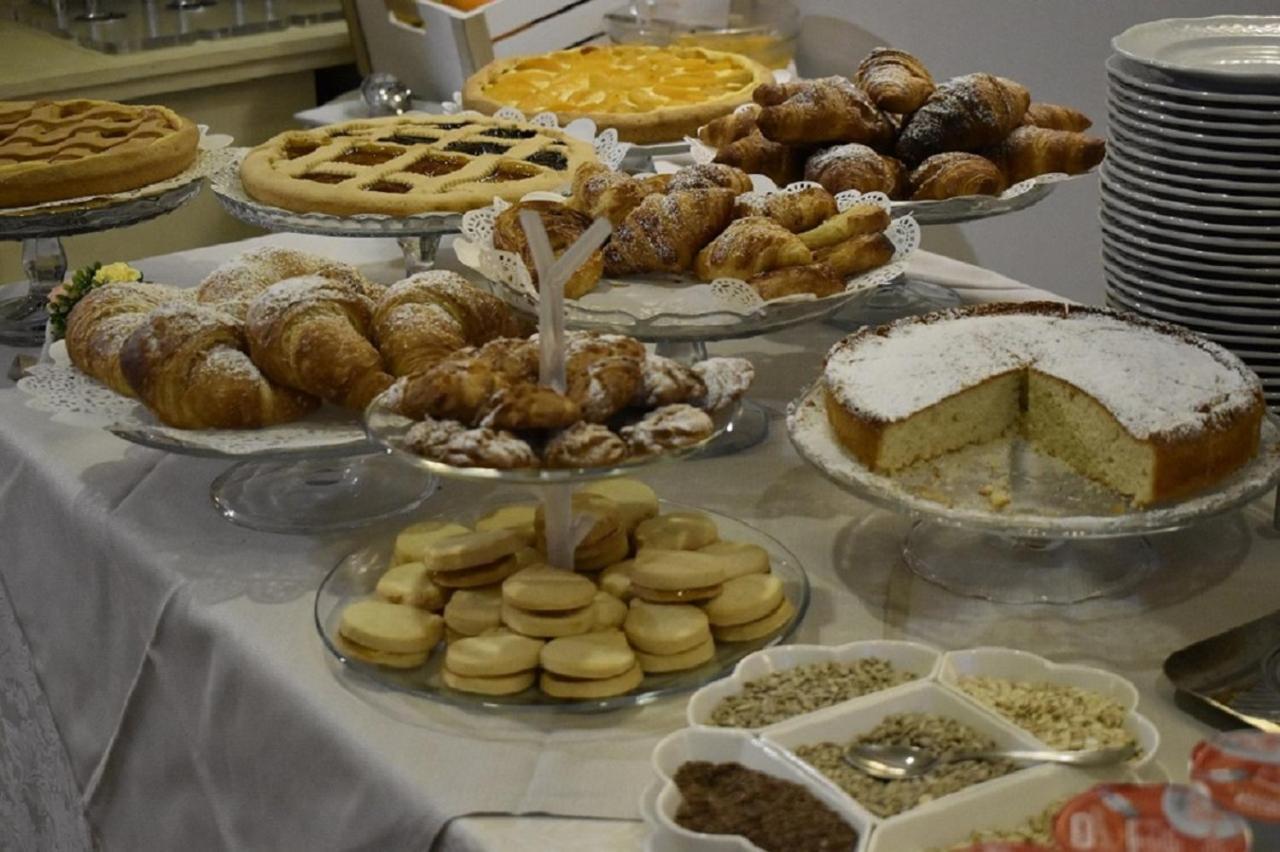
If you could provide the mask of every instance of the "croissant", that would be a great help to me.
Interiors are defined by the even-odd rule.
[[[120,282],[92,289],[77,302],[68,316],[65,338],[67,351],[71,361],[77,368],[124,396],[133,397],[135,393],[123,373],[120,361],[122,347],[133,331],[143,323],[151,310],[166,303],[193,300],[192,291],[157,284],[136,282]]]
[[[531,249],[519,217],[521,210],[534,210],[543,223],[554,257],[560,257],[592,224],[591,217],[560,202],[540,200],[518,202],[497,215],[494,221],[493,244],[496,249],[519,253],[536,286],[538,278]],[[604,269],[603,251],[597,248],[582,265],[574,271],[564,285],[564,297],[576,299],[595,289]]]
[[[817,249],[836,244],[854,237],[881,232],[888,227],[890,219],[888,211],[878,205],[868,202],[862,202],[853,205],[812,229],[798,234],[798,238],[811,249]]]
[[[747,173],[735,167],[726,164],[710,163],[686,167],[676,172],[667,185],[667,191],[693,190],[723,188],[733,190],[736,195],[751,191],[753,186]]]
[[[369,282],[354,266],[292,249],[267,246],[250,250],[214,269],[196,288],[196,300],[204,304],[210,304],[243,320],[247,313],[249,303],[271,285],[283,280],[304,275],[319,275],[342,283],[371,298],[380,297],[382,288]]]
[[[892,198],[900,197],[904,189],[906,170],[902,163],[893,157],[884,156],[864,145],[855,143],[831,147],[817,152],[806,161],[804,179],[819,183],[829,192],[834,194],[855,189],[861,193],[882,192]]]
[[[1049,129],[1082,132],[1086,130],[1092,126],[1092,121],[1085,114],[1071,107],[1047,103],[1033,102],[1029,106],[1023,120],[1023,124],[1041,127]]]
[[[589,163],[581,166],[575,174],[572,186],[570,204],[573,208],[586,214],[592,219],[603,217],[608,219],[616,229],[624,221],[627,215],[649,195],[656,191],[654,185],[637,179],[624,173],[614,171],[598,163]]]
[[[736,167],[747,173],[766,175],[779,186],[784,186],[799,179],[803,168],[804,150],[788,145],[766,139],[758,129],[753,129],[750,133],[719,148],[713,162]]]
[[[855,276],[888,263],[895,253],[895,247],[884,233],[875,233],[853,238],[815,251],[814,260],[829,266],[838,275],[844,278]]]
[[[749,135],[757,126],[757,118],[761,109],[759,104],[745,104],[729,114],[713,120],[698,130],[698,138],[704,143],[716,149]]]
[[[1084,173],[1100,163],[1105,155],[1105,143],[1103,139],[1076,132],[1056,130],[1022,125],[1001,142],[984,153],[1003,172],[1007,181],[1012,185],[1044,173],[1059,172],[1070,174]]]
[[[760,85],[754,92],[755,101],[763,107],[756,123],[765,137],[776,142],[789,143],[858,142],[882,149],[892,143],[893,127],[885,116],[865,94],[848,80],[841,77],[828,77],[820,79]]]
[[[748,196],[736,202],[735,215],[739,217],[752,216],[765,216],[793,233],[809,230],[837,214],[837,205],[831,194],[821,187],[811,186],[791,192],[780,192],[753,199]]]
[[[391,385],[394,378],[384,371],[381,356],[371,341],[373,328],[371,300],[351,287],[319,276],[302,276],[274,284],[250,303],[245,326],[252,358],[270,379],[348,408],[364,409],[373,397]]]
[[[373,314],[373,326],[378,347],[392,375],[401,376],[419,372],[464,346],[479,346],[495,338],[518,335],[520,324],[501,300],[475,287],[459,274],[444,270],[428,270],[393,284],[376,303]]]
[[[166,425],[188,429],[227,428],[256,428],[292,421],[314,409],[318,403],[315,398],[275,383],[263,375],[247,353],[247,343],[241,324],[233,316],[206,306],[178,301],[155,308],[126,340],[119,355],[123,375],[146,406]]]
[[[889,112],[903,114],[915,112],[935,90],[934,80],[926,68],[916,57],[902,50],[877,46],[858,66],[854,79],[878,107]]]
[[[641,274],[659,272],[682,272],[690,268],[698,251],[727,226],[732,216],[735,192],[725,189],[674,191],[667,195],[651,195],[631,212],[614,233],[605,250],[606,272],[611,275]]]
[[[763,271],[809,263],[813,259],[810,250],[795,234],[768,218],[753,216],[734,220],[725,230],[697,254],[694,267],[699,280],[708,281],[721,277],[747,279]]]
[[[1021,124],[1030,101],[1028,91],[1016,82],[984,73],[977,73],[951,79],[940,85],[923,105],[909,118],[899,134],[895,150],[897,157],[910,164],[918,164],[932,155],[946,151],[978,151],[996,143]]]
[[[800,294],[811,294],[819,298],[835,294],[845,289],[845,281],[831,267],[824,263],[815,262],[803,265],[782,268],[759,274],[749,279],[748,283],[765,301]]]
[[[912,200],[938,200],[967,195],[998,195],[1008,187],[1003,173],[993,162],[979,155],[961,152],[946,152],[931,156],[912,172],[909,179]]]

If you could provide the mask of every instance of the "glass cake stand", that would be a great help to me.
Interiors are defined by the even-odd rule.
[[[1174,503],[1135,508],[1122,496],[1087,478],[1016,437],[1002,439],[915,464],[891,476],[871,471],[846,452],[829,427],[822,392],[816,384],[788,407],[788,430],[797,452],[832,481],[876,505],[910,516],[915,522],[902,548],[907,563],[916,573],[956,593],[1006,603],[1069,603],[1127,592],[1158,569],[1156,554],[1143,535],[1183,529],[1200,521],[1243,506],[1280,484],[1280,423],[1272,416],[1264,418],[1259,452],[1247,465],[1215,486]]]
[[[43,206],[23,212],[0,212],[0,240],[22,241],[22,265],[27,277],[28,290],[25,295],[0,302],[0,344],[35,347],[43,345],[48,317],[47,302],[50,292],[63,283],[67,269],[66,256],[61,241],[62,237],[106,230],[132,225],[169,213],[191,200],[200,191],[203,175],[155,194],[119,199],[105,198],[87,202],[72,202],[64,206]]]
[[[103,429],[134,444],[186,456],[220,459],[235,462],[211,484],[211,499],[221,515],[242,526],[277,533],[312,533],[354,528],[411,512],[436,491],[436,479],[428,472],[408,464],[369,442],[356,414],[328,405],[296,422],[255,430],[182,430],[160,424],[138,401],[117,394],[70,365],[63,340],[50,345],[47,360],[32,366],[16,386],[27,395],[27,406],[49,413],[53,420],[84,428]]]
[[[440,672],[445,654],[438,648],[423,667],[405,671],[376,667],[348,657],[337,646],[337,632],[342,610],[351,603],[372,596],[378,579],[390,563],[391,539],[361,548],[343,558],[326,576],[315,593],[314,616],[316,629],[327,650],[347,669],[360,676],[376,693],[387,690],[467,709],[591,713],[645,705],[671,695],[690,691],[729,674],[740,660],[756,650],[786,641],[795,631],[807,611],[810,595],[809,581],[797,558],[776,539],[741,521],[708,510],[662,500],[661,511],[699,511],[713,518],[723,539],[755,544],[768,551],[772,572],[782,581],[785,593],[796,613],[784,628],[766,638],[749,642],[717,644],[715,657],[706,664],[685,672],[646,675],[641,686],[632,693],[600,700],[565,700],[548,697],[535,687],[514,696],[492,697],[454,691],[443,685]],[[521,501],[509,490],[489,496],[461,512],[454,510],[438,516],[442,520],[473,520],[502,505]]]
[[[261,203],[247,196],[239,176],[240,161],[249,149],[239,149],[229,164],[212,176],[211,186],[218,201],[232,216],[246,223],[271,231],[338,237],[377,238],[395,238],[403,253],[406,275],[432,268],[442,235],[460,232],[461,213],[424,213],[402,217],[374,214],[358,214],[345,217],[319,213],[299,213]]]

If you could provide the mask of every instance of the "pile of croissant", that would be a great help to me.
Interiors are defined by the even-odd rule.
[[[519,254],[537,284],[531,252],[518,216],[525,209],[538,213],[556,256],[562,253],[599,217],[608,218],[614,229],[607,243],[576,270],[564,287],[567,298],[577,298],[594,289],[602,276],[692,274],[704,282],[727,277],[745,280],[765,300],[805,293],[821,297],[844,291],[847,279],[888,263],[896,247],[884,233],[890,220],[887,210],[873,204],[858,204],[840,212],[831,193],[817,186],[794,192],[740,197],[752,190],[751,178],[739,168],[721,164],[697,165],[669,174],[641,178],[613,171],[594,163],[577,170],[568,202],[523,201],[501,212],[494,220],[493,247]]]
[[[748,361],[715,358],[694,370],[645,353],[642,345],[628,338],[576,334],[570,359],[569,388],[564,396],[537,385],[538,344],[525,336],[529,330],[504,303],[452,272],[432,269],[385,287],[369,281],[351,265],[287,249],[263,247],[219,267],[192,290],[139,282],[111,283],[89,291],[69,312],[65,340],[72,364],[119,393],[139,400],[164,424],[182,429],[258,428],[297,420],[326,401],[358,412],[397,382],[403,413],[448,433],[447,440],[419,441],[418,449],[460,464],[515,467],[542,463],[529,453],[512,455],[510,448],[524,441],[510,430],[543,429],[539,444],[560,436],[565,447],[547,461],[566,465],[585,456],[614,462],[619,441],[627,454],[658,452],[701,439],[712,430],[707,410],[727,405],[744,392],[753,375]],[[596,431],[577,428],[611,419],[627,408],[639,422],[609,443],[615,455],[579,449],[600,439]],[[621,346],[629,359],[625,370],[615,369]],[[614,390],[606,406],[600,402],[602,386]],[[703,432],[684,440],[678,430]],[[716,374],[704,382],[696,369]]]
[[[754,91],[754,102],[699,129],[699,139],[717,150],[714,161],[769,176],[780,185],[803,179],[817,182],[833,193],[850,190],[883,192],[893,199],[936,200],[968,195],[997,195],[1014,184],[1045,173],[1082,174],[1097,165],[1105,155],[1105,140],[1084,133],[1091,120],[1072,107],[1032,102],[1027,89],[1013,80],[985,73],[968,74],[936,84],[927,68],[913,55],[893,48],[876,48],[860,63],[852,79],[839,76],[761,85]]]

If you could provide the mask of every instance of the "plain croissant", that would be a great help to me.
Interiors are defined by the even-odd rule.
[[[757,125],[765,137],[776,142],[791,143],[856,142],[882,149],[892,143],[893,127],[884,113],[853,83],[842,77],[827,77],[818,79],[760,85],[754,92],[755,101],[763,107],[757,119]]]
[[[904,114],[913,112],[921,106],[934,91],[935,86],[933,78],[920,60],[905,51],[884,47],[877,47],[871,51],[858,67],[854,79],[879,108],[893,113]]]
[[[315,398],[270,381],[247,355],[247,342],[240,322],[230,315],[208,307],[186,302],[176,302],[155,308],[125,341],[120,357],[123,374],[144,404],[165,424],[183,429],[232,428],[257,428],[296,420],[319,405]]]
[[[380,354],[372,342],[372,304],[366,296],[350,287],[320,276],[300,276],[273,285],[251,302],[245,324],[251,356],[270,379],[348,408],[364,409],[373,397],[390,386],[394,378],[384,371]]]
[[[678,190],[666,195],[651,195],[630,213],[613,235],[605,249],[606,273],[612,275],[640,274],[659,272],[682,272],[690,269],[698,252],[727,226],[732,216],[735,193],[730,189]]]
[[[1058,172],[1074,175],[1084,173],[1100,163],[1105,155],[1105,140],[1082,133],[1022,125],[1001,142],[984,153],[1003,172],[1010,185],[1042,174]]]

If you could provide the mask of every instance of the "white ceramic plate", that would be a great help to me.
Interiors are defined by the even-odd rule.
[[[1190,131],[1216,134],[1239,133],[1251,135],[1268,136],[1280,134],[1280,118],[1273,118],[1275,110],[1259,111],[1257,115],[1241,117],[1196,111],[1191,115],[1178,112],[1178,104],[1150,97],[1138,92],[1114,85],[1108,88],[1108,103],[1119,106],[1132,116],[1151,126],[1170,126]]]
[[[1221,308],[1211,303],[1175,299],[1145,291],[1131,285],[1112,272],[1107,274],[1108,287],[1128,298],[1180,317],[1177,321],[1182,324],[1193,322],[1215,330],[1268,334],[1280,333],[1280,311],[1253,311],[1237,308]]]
[[[1111,171],[1157,195],[1163,196],[1170,195],[1206,208],[1216,208],[1220,215],[1253,215],[1272,217],[1280,215],[1280,194],[1259,194],[1234,182],[1206,178],[1188,173],[1167,172],[1124,156],[1122,152],[1113,148],[1106,160]]]
[[[1164,263],[1177,265],[1198,263],[1201,267],[1220,273],[1238,274],[1263,280],[1280,279],[1280,269],[1273,254],[1252,254],[1223,252],[1154,240],[1143,234],[1135,233],[1133,227],[1112,217],[1106,210],[1101,210],[1100,220],[1104,234],[1129,245],[1143,249],[1149,255]]]
[[[1127,214],[1184,233],[1222,236],[1234,240],[1259,240],[1271,245],[1280,240],[1280,220],[1249,219],[1230,221],[1212,221],[1203,216],[1188,216],[1168,205],[1165,201],[1134,190],[1105,174],[1102,179],[1102,195],[1109,205],[1113,205]]]
[[[1270,209],[1280,206],[1280,186],[1261,184],[1253,180],[1244,180],[1217,174],[1202,173],[1146,160],[1136,156],[1123,140],[1113,139],[1108,152],[1108,159],[1113,159],[1125,169],[1145,175],[1155,182],[1187,188],[1196,192],[1218,195],[1219,203],[1235,204]]]
[[[1135,131],[1158,135],[1171,140],[1189,143],[1215,149],[1260,149],[1274,151],[1280,144],[1280,125],[1270,132],[1265,128],[1246,125],[1242,128],[1232,129],[1214,125],[1193,127],[1182,126],[1148,110],[1135,109],[1117,97],[1108,96],[1107,103],[1111,121],[1119,120]]]
[[[1243,106],[1257,110],[1264,110],[1270,107],[1280,106],[1280,95],[1270,94],[1265,91],[1229,91],[1225,87],[1221,90],[1207,86],[1191,86],[1183,87],[1146,79],[1138,75],[1143,66],[1139,64],[1127,64],[1123,57],[1112,55],[1105,63],[1108,74],[1131,87],[1166,98],[1170,97],[1196,103],[1205,103],[1227,106]],[[1275,79],[1267,80],[1267,85],[1275,85]]]
[[[1218,163],[1239,164],[1238,168],[1246,168],[1263,172],[1280,170],[1280,154],[1273,153],[1280,148],[1280,142],[1268,142],[1265,149],[1242,147],[1221,148],[1202,144],[1195,144],[1174,138],[1168,131],[1135,124],[1113,109],[1108,109],[1108,116],[1113,136],[1129,141],[1144,150],[1155,152],[1179,162],[1197,163],[1216,168]]]
[[[1113,124],[1110,129],[1111,137],[1108,148],[1118,147],[1125,153],[1156,165],[1234,180],[1255,191],[1274,192],[1280,189],[1280,168],[1266,165],[1233,165],[1215,160],[1211,162],[1204,152],[1190,150],[1185,147],[1136,137],[1117,124]]]
[[[1254,253],[1269,260],[1272,265],[1280,265],[1280,238],[1265,232],[1249,237],[1207,232],[1199,230],[1202,226],[1193,221],[1181,220],[1171,223],[1157,219],[1149,214],[1138,213],[1112,190],[1104,189],[1102,195],[1103,211],[1124,226],[1130,227],[1150,238],[1170,241],[1170,249],[1175,244],[1193,248],[1218,249],[1234,253],[1239,251],[1247,256]]]
[[[1123,276],[1142,289],[1149,289],[1175,297],[1266,309],[1274,308],[1280,312],[1280,283],[1270,285],[1260,284],[1226,284],[1208,279],[1200,279],[1143,266],[1119,252],[1104,247],[1103,254],[1106,268]]]
[[[1182,313],[1153,305],[1150,300],[1130,295],[1115,287],[1113,280],[1108,282],[1107,301],[1117,303],[1121,309],[1130,310],[1144,317],[1175,323],[1223,345],[1242,343],[1264,346],[1278,344],[1275,332],[1267,331],[1265,326],[1256,331],[1249,327],[1237,328],[1235,324],[1188,317]]]
[[[1203,18],[1175,18],[1139,23],[1111,39],[1113,48],[1125,57],[1154,68],[1215,78],[1221,82],[1207,85],[1229,85],[1238,81],[1280,83],[1280,17],[1223,15]]]
[[[1213,193],[1202,193],[1166,183],[1158,183],[1145,178],[1114,159],[1108,159],[1101,174],[1121,185],[1130,198],[1148,200],[1152,206],[1158,206],[1185,213],[1244,221],[1255,219],[1268,224],[1280,224],[1280,198],[1272,199],[1275,207],[1253,206],[1226,206],[1236,201],[1232,197]]]
[[[1130,241],[1123,233],[1108,229],[1104,222],[1102,240],[1105,248],[1119,252],[1137,266],[1164,275],[1191,270],[1199,277],[1204,278],[1206,273],[1222,280],[1225,287],[1245,286],[1234,284],[1236,280],[1266,283],[1273,281],[1280,284],[1280,275],[1264,269],[1228,266],[1218,263],[1193,261],[1186,258],[1165,256],[1148,251],[1144,246],[1150,243]]]
[[[1193,116],[1208,120],[1244,121],[1270,123],[1275,121],[1275,107],[1268,104],[1253,104],[1246,102],[1224,102],[1206,101],[1184,98],[1185,92],[1173,95],[1142,88],[1120,76],[1108,66],[1107,71],[1108,91],[1120,93],[1132,100],[1137,100],[1154,109],[1164,110],[1184,116]]]

